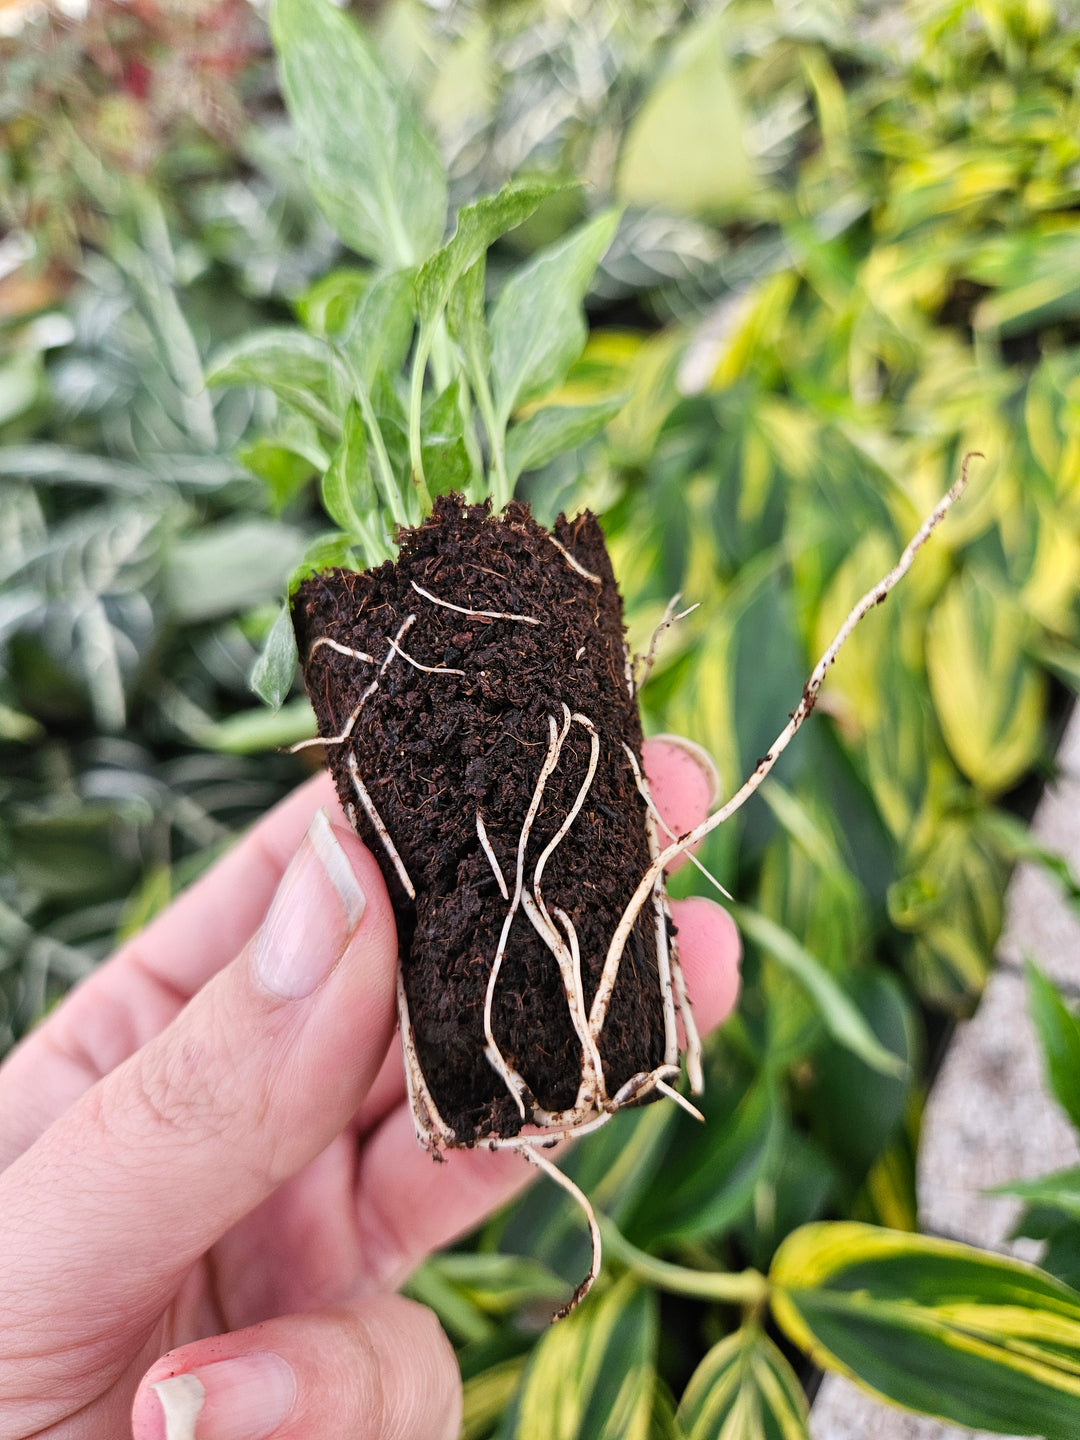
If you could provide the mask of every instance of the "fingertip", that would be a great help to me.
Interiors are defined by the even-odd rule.
[[[719,775],[714,762],[702,747],[679,736],[657,735],[645,742],[642,753],[643,765],[653,800],[664,824],[674,836],[681,836],[702,823],[719,796]],[[678,861],[669,866],[669,870],[677,868]]]
[[[740,989],[741,942],[738,931],[729,913],[721,906],[707,897],[693,896],[671,903],[672,915],[678,930],[679,955],[698,1026],[704,1033],[721,1023],[734,1009]]]

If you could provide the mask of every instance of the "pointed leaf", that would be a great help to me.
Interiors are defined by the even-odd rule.
[[[360,254],[389,269],[420,263],[440,243],[446,219],[446,176],[438,153],[419,123],[414,106],[391,81],[378,54],[362,30],[328,0],[275,0],[270,21],[287,103],[299,137],[307,181],[323,213],[345,243]]]
[[[339,362],[325,342],[300,330],[281,327],[252,332],[220,351],[212,358],[206,374],[206,384],[212,386],[258,384],[267,386],[283,401],[333,435],[341,433],[336,404],[344,395],[347,382]]]
[[[790,1235],[777,1252],[770,1274],[772,1312],[789,1338],[822,1366],[845,1374],[897,1404],[975,1429],[1069,1440],[1080,1432],[1080,1295],[1030,1265],[953,1242],[850,1223],[808,1225]]]
[[[1040,1040],[1047,1080],[1054,1095],[1076,1127],[1080,1130],[1080,1019],[1068,1009],[1059,990],[1029,961],[1026,966],[1030,1013]]]
[[[528,218],[548,195],[565,187],[553,181],[511,182],[496,194],[484,196],[459,210],[455,231],[451,238],[422,265],[416,280],[417,311],[422,324],[431,325],[444,308],[453,287],[461,276],[481,258],[495,241]]]
[[[268,634],[262,650],[253,668],[250,679],[251,687],[258,696],[276,709],[280,707],[292,688],[296,676],[298,650],[288,605],[282,607]]]
[[[709,1352],[693,1374],[678,1408],[677,1419],[688,1440],[807,1440],[808,1403],[797,1376],[778,1348],[753,1322],[723,1340]]]
[[[627,397],[619,395],[595,404],[579,406],[551,406],[542,408],[526,420],[512,427],[507,436],[506,463],[512,482],[524,471],[538,468],[557,456],[583,443],[594,435],[623,408]]]
[[[511,276],[499,295],[491,319],[492,364],[497,412],[504,426],[514,408],[523,401],[547,392],[561,379],[584,347],[587,331],[582,305],[596,268],[614,234],[619,218],[618,211],[608,211],[582,226],[557,243],[541,251]]]

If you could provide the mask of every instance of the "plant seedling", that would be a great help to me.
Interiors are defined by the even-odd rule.
[[[693,831],[665,842],[642,767],[638,692],[655,648],[636,664],[625,646],[621,602],[598,522],[588,511],[546,529],[512,496],[517,477],[591,438],[622,404],[621,396],[583,407],[544,403],[522,419],[522,408],[553,393],[582,349],[587,331],[581,304],[619,217],[605,212],[524,263],[487,303],[487,249],[535,210],[552,186],[516,183],[461,209],[445,244],[446,181],[434,149],[362,34],[326,0],[276,0],[273,24],[287,93],[315,195],[343,238],[375,266],[328,277],[303,305],[310,333],[281,330],[248,337],[217,362],[211,381],[267,383],[294,415],[277,444],[307,457],[322,473],[322,502],[339,530],[318,542],[290,583],[291,604],[272,631],[255,683],[278,703],[292,682],[298,646],[321,737],[346,815],[380,861],[401,933],[398,1002],[408,1092],[419,1142],[434,1154],[459,1145],[514,1149],[576,1197],[591,1225],[592,1265],[562,1315],[586,1294],[600,1268],[600,1232],[587,1198],[542,1153],[559,1141],[593,1132],[623,1108],[666,1097],[698,1114],[677,1089],[681,1021],[691,1090],[703,1088],[700,1052],[664,891],[664,867],[734,813],[759,786],[811,711],[824,675],[856,622],[891,590],[964,487],[967,469],[906,547],[896,567],[856,605],[810,677],[786,726],[738,793]]]

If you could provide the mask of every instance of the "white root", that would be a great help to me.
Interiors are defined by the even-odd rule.
[[[321,646],[325,646],[344,656],[356,659],[365,663],[375,663],[374,658],[365,652],[349,647],[325,636],[321,636],[314,641],[308,653],[309,664],[316,651]]]
[[[655,1089],[676,1103],[693,1118],[703,1123],[706,1119],[699,1109],[678,1091],[664,1080],[656,1080]]]
[[[476,816],[476,824],[477,834],[504,900],[509,900],[509,894],[503,874],[488,837],[481,813],[477,809]]]
[[[399,966],[397,972],[397,1002],[404,1059],[407,1093],[417,1139],[424,1149],[435,1150],[441,1145],[453,1146],[456,1141],[456,1132],[443,1120],[430,1092],[419,1059],[409,1012],[403,977]]]
[[[909,570],[918,551],[966,488],[970,459],[982,457],[980,452],[970,452],[964,458],[959,477],[908,543],[895,567],[862,597],[851,610],[810,675],[796,709],[766,755],[736,793],[707,819],[659,854],[644,875],[622,916],[610,942],[599,986],[594,997],[591,1020],[606,1013],[622,954],[638,914],[648,897],[656,878],[671,860],[683,854],[742,807],[760,786],[812,710],[821,684],[844,642],[861,619],[884,599]]]
[[[470,617],[515,621],[539,627],[542,621],[532,616],[484,610],[471,609],[445,601],[419,585],[414,581],[410,581],[412,588],[420,595],[437,605]]]
[[[669,910],[662,876],[655,882],[653,894],[658,977],[660,984],[665,1030],[665,1062],[674,1063],[678,1056],[677,1016],[671,964],[672,950],[668,929]],[[624,741],[623,748],[628,757],[638,790],[646,804],[645,826],[650,856],[654,860],[660,849],[656,825],[658,816],[645,780],[632,749]],[[606,1009],[594,1033],[598,1035],[606,1018]],[[699,1056],[693,1056],[694,1063],[700,1066]]]
[[[676,841],[680,839],[664,820],[652,799],[650,790],[631,747],[623,741],[623,747],[633,770],[637,787],[657,827],[662,828],[672,841]],[[730,902],[734,903],[734,898],[723,885],[693,853],[687,852],[685,856],[714,888]]]
[[[588,580],[598,585],[603,585],[601,578],[585,568],[553,535],[547,532],[547,537],[550,542],[562,555],[570,567],[576,572]]]
[[[360,776],[355,754],[350,751],[346,761],[354,789],[377,835],[393,864],[405,890],[410,899],[415,899],[416,891],[399,853]]]
[[[557,1311],[553,1319],[563,1319],[585,1298],[599,1274],[602,1261],[601,1236],[593,1207],[585,1195],[576,1184],[546,1157],[529,1148],[519,1145],[514,1147],[523,1158],[541,1170],[572,1197],[582,1209],[588,1222],[592,1248],[592,1256],[589,1272],[576,1289],[570,1300]]]
[[[662,619],[653,631],[647,651],[644,656],[635,657],[632,669],[632,685],[631,696],[636,695],[646,681],[654,663],[659,641],[663,634],[676,623],[699,608],[700,601],[677,613],[675,608],[682,596],[677,592],[667,604]]]
[[[444,666],[428,666],[418,661],[401,648],[397,640],[388,640],[388,643],[397,654],[410,665],[420,671],[430,674],[450,674],[464,676],[466,672],[462,669]]]
[[[520,906],[523,889],[525,851],[529,834],[539,808],[548,779],[558,760],[560,752],[572,720],[567,709],[564,727],[559,731],[553,717],[549,717],[549,745],[519,838],[516,869],[515,890],[502,929],[486,990],[483,1021],[486,1044],[485,1051],[490,1064],[502,1076],[515,1100],[523,1119],[527,1114],[525,1099],[528,1089],[523,1079],[504,1058],[494,1038],[492,1027],[492,1003],[512,923]]]

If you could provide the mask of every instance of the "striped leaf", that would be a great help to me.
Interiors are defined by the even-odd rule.
[[[656,1296],[627,1275],[615,1286],[549,1329],[534,1351],[516,1409],[501,1433],[514,1436],[514,1440],[648,1440],[655,1381],[654,1359],[657,1339]]]
[[[845,1374],[894,1403],[976,1429],[1015,1435],[1038,1434],[1048,1440],[1073,1440],[1080,1431],[1080,1294],[1031,1266],[952,1242],[852,1223],[808,1225],[790,1235],[777,1252],[770,1275],[772,1311],[788,1336],[824,1367]]]
[[[778,1348],[753,1322],[725,1338],[708,1353],[691,1378],[677,1412],[677,1422],[689,1440],[806,1440],[808,1408],[799,1380]]]

